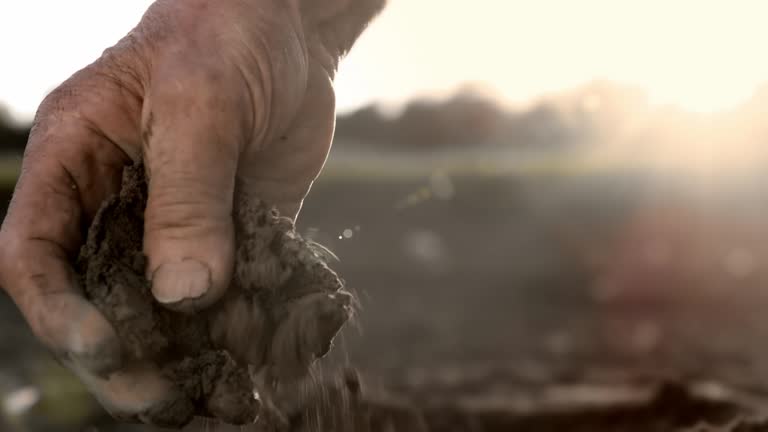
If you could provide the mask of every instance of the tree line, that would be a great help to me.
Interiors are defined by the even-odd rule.
[[[683,140],[708,140],[717,133],[729,131],[723,138],[729,146],[736,142],[762,146],[768,135],[763,116],[768,110],[768,88],[758,91],[752,99],[740,107],[720,114],[704,117],[672,107],[651,106],[642,90],[605,82],[595,82],[574,90],[543,96],[537,101],[522,107],[512,108],[499,105],[495,99],[470,90],[462,91],[444,100],[413,100],[395,114],[385,112],[373,104],[337,117],[336,145],[343,148],[367,148],[405,150],[456,147],[495,147],[555,150],[604,145],[642,148],[647,145],[677,145]],[[29,128],[13,124],[6,112],[0,106],[0,151],[22,151],[28,138]]]

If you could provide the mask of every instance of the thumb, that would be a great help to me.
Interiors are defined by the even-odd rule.
[[[149,179],[148,200],[145,216],[144,248],[148,259],[147,277],[152,281],[152,292],[156,299],[170,309],[192,312],[209,306],[218,300],[229,286],[234,264],[234,231],[232,217],[232,207],[237,163],[245,128],[237,119],[243,108],[225,97],[206,93],[208,87],[195,82],[187,84],[176,81],[171,95],[166,89],[153,93],[144,108],[143,128],[145,165]]]

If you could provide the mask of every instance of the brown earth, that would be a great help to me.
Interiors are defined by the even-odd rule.
[[[655,430],[688,431],[708,422],[713,430],[759,430],[764,425],[745,420],[764,416],[768,391],[768,321],[764,318],[768,300],[762,293],[768,280],[768,225],[762,222],[768,209],[764,196],[765,179],[741,180],[704,191],[675,188],[673,181],[648,181],[631,173],[575,178],[493,178],[451,177],[455,192],[450,199],[430,199],[405,207],[397,205],[429,184],[429,179],[320,179],[305,205],[299,221],[301,233],[330,247],[341,259],[335,266],[359,298],[363,309],[337,339],[336,348],[321,366],[328,369],[353,366],[363,372],[362,401],[355,402],[359,413],[373,412],[374,428],[387,428],[385,418],[403,418],[395,430],[422,430],[426,421],[432,430],[514,431],[519,430]],[[33,340],[14,308],[3,302],[3,372],[22,378],[30,361],[17,359],[22,351],[35,361],[47,354],[32,350]],[[92,425],[100,431],[146,431],[155,429],[115,424],[104,416],[83,418],[77,427],[50,426],[30,427],[32,431],[81,431]],[[256,431],[198,421],[187,431]],[[304,415],[292,415],[296,426],[311,424]],[[308,391],[313,394],[334,392],[323,387]],[[351,239],[341,234],[347,229],[354,231]]]
[[[178,403],[152,420],[160,425],[181,426],[190,421],[193,415],[212,417],[234,424],[252,423],[258,416],[262,400],[272,409],[281,389],[305,374],[313,361],[327,353],[333,337],[350,315],[349,295],[342,290],[342,281],[326,265],[319,251],[295,233],[292,222],[260,202],[240,202],[237,211],[237,260],[234,280],[224,299],[213,308],[200,313],[186,314],[169,310],[153,299],[150,282],[144,278],[146,261],[142,251],[143,219],[147,190],[143,166],[126,168],[121,193],[104,204],[93,222],[76,266],[87,296],[105,315],[114,326],[122,342],[124,361],[148,361],[158,364],[164,372],[189,398],[189,403]],[[253,396],[256,387],[260,400]]]

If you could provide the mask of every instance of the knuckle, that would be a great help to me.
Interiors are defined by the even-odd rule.
[[[95,80],[96,75],[103,74],[101,64],[103,63],[99,60],[94,63],[78,71],[47,94],[39,106],[35,120],[35,125],[48,121],[53,121],[58,119],[73,118],[77,118],[82,112],[85,100],[88,95],[99,90],[100,86]]]
[[[222,180],[193,170],[189,168],[199,166],[190,161],[190,167],[174,166],[160,162],[159,166],[154,171],[154,176],[150,179],[147,211],[150,217],[157,217],[170,216],[174,218],[181,216],[202,217],[208,219],[220,220],[229,214],[232,199],[225,191],[229,190],[229,180]]]
[[[48,94],[39,105],[32,127],[32,134],[39,135],[47,131],[63,129],[75,131],[97,130],[99,125],[97,119],[103,117],[105,112],[113,113],[116,109],[124,109],[130,112],[142,99],[144,76],[141,57],[124,44],[120,43],[106,50],[98,60],[78,71]]]
[[[42,101],[37,110],[30,133],[30,139],[25,152],[25,159],[38,161],[62,150],[62,146],[69,147],[72,142],[69,138],[82,140],[84,131],[88,130],[85,126],[85,115],[84,110],[87,103],[84,99],[84,89],[82,84],[77,82],[79,78],[73,77],[63,83],[48,94]]]
[[[75,110],[78,105],[77,101],[80,96],[81,92],[77,85],[73,82],[75,77],[73,77],[63,83],[47,94],[39,106],[35,116],[32,128],[32,134],[38,134],[42,131],[47,131],[55,123],[62,120],[66,114]]]
[[[184,100],[199,107],[208,108],[212,107],[219,108],[224,105],[241,104],[247,102],[247,95],[244,95],[241,68],[243,61],[231,50],[222,50],[219,42],[211,41],[207,34],[205,40],[200,40],[198,28],[183,38],[173,38],[163,42],[162,50],[155,48],[150,71],[152,78],[150,90],[152,98],[161,103],[167,101]]]
[[[150,197],[145,216],[145,230],[150,231],[187,230],[191,229],[200,230],[216,230],[227,226],[229,213],[224,210],[225,206],[218,197],[208,196],[204,193],[197,193],[187,187],[175,188],[171,187],[158,190]]]
[[[136,32],[131,32],[115,45],[105,50],[100,58],[94,65],[94,70],[99,73],[112,80],[117,84],[127,90],[131,90],[135,93],[138,93],[144,82],[147,75],[147,51],[146,44],[142,38],[138,37]]]
[[[224,65],[192,64],[185,62],[166,61],[165,70],[160,72],[152,88],[151,103],[161,107],[169,105],[175,109],[182,109],[211,112],[218,112],[224,110],[235,112],[234,109],[244,108],[244,104],[247,100],[243,92],[236,90],[232,84],[237,78]]]

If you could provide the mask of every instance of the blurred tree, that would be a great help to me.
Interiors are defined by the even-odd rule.
[[[4,106],[0,106],[0,152],[22,152],[26,144],[28,138],[29,132],[28,128],[14,124],[8,111]]]

